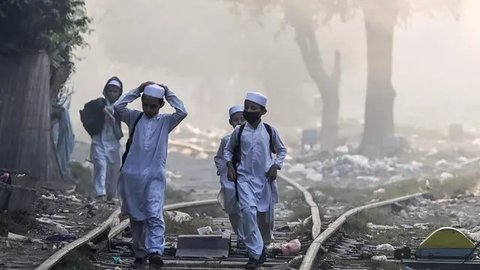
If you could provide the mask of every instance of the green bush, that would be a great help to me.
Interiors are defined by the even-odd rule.
[[[50,57],[53,68],[57,68],[61,66],[73,66],[72,55],[72,51],[75,47],[87,45],[86,44],[82,34],[87,32],[90,19],[86,15],[85,4],[84,0],[5,0],[0,2],[0,40],[2,41],[0,45],[0,53],[7,54],[41,50],[47,51]]]

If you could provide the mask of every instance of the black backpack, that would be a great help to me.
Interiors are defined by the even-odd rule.
[[[235,168],[237,168],[238,163],[240,162],[241,156],[241,136],[243,131],[245,127],[245,124],[242,124],[239,129],[239,131],[237,135],[237,144],[234,149],[232,162]],[[270,148],[270,152],[274,154],[276,154],[274,143],[272,137],[272,128],[269,124],[263,123],[269,135]]]
[[[232,162],[235,169],[236,170],[239,163],[241,159],[241,136],[243,131],[245,127],[245,124],[242,124],[239,129],[239,131],[237,135],[237,144],[234,148]],[[274,154],[276,154],[276,149],[275,151],[274,143],[272,137],[272,128],[269,124],[263,123],[269,135],[270,152]],[[235,192],[237,202],[239,200],[238,189],[238,182],[234,180],[235,186]]]
[[[103,97],[90,101],[85,104],[83,110],[80,110],[80,118],[84,128],[88,133],[92,137],[98,134],[102,131],[105,121],[105,115],[103,111],[106,105],[106,101]]]

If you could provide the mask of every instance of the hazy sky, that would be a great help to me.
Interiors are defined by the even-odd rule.
[[[72,77],[75,93],[72,104],[71,112],[74,125],[79,123],[78,111],[88,100],[98,97],[107,78],[115,74],[122,79],[127,90],[146,80],[155,80],[169,85],[185,102],[190,114],[186,121],[198,125],[226,127],[226,111],[230,105],[242,102],[245,91],[269,89],[269,119],[282,126],[314,125],[319,113],[315,105],[318,92],[309,78],[303,65],[299,51],[293,39],[293,31],[288,26],[282,31],[281,19],[278,15],[266,16],[260,23],[246,16],[239,17],[232,14],[228,2],[221,0],[138,0],[87,0],[88,14],[94,18],[93,31],[87,38],[90,46],[77,52],[80,59],[76,64],[77,71]],[[447,16],[431,18],[423,14],[413,15],[407,24],[396,28],[394,40],[393,84],[397,91],[395,112],[397,123],[410,123],[435,128],[443,128],[451,122],[462,122],[469,126],[480,127],[480,79],[478,75],[480,62],[480,1],[472,0],[466,2],[458,22]],[[326,66],[331,69],[334,49],[342,53],[341,118],[363,118],[366,77],[366,56],[365,31],[361,16],[344,23],[337,20],[319,28],[317,35]],[[128,24],[126,32],[122,25]]]

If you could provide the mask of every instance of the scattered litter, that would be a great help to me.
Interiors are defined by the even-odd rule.
[[[288,242],[289,243],[282,244],[281,248],[282,252],[283,255],[288,256],[295,256],[299,254],[301,249],[301,244],[299,240],[298,239],[294,239]]]
[[[41,214],[42,217],[54,219],[67,219],[67,217],[65,216],[54,214],[53,215]]]
[[[393,246],[390,244],[380,244],[382,245],[377,245],[376,248],[377,251],[389,251],[393,252],[395,250]]]
[[[167,177],[175,179],[178,179],[182,177],[182,174],[180,173],[176,173],[171,171],[167,171],[166,174]]]
[[[46,241],[59,242],[65,241],[70,242],[74,240],[76,240],[76,236],[71,234],[55,234],[51,236],[50,236],[45,239]]]
[[[112,259],[113,263],[116,264],[121,264],[122,262],[121,258],[118,256],[113,256]]]
[[[207,153],[203,152],[199,152],[195,157],[197,159],[199,159],[204,160],[209,158],[209,155]]]
[[[0,170],[0,182],[6,183],[7,184],[11,184],[11,176],[8,172],[4,172]]]
[[[12,248],[12,247],[11,243],[7,240],[5,242],[7,248]]]
[[[344,146],[340,146],[335,149],[335,153],[340,154],[348,154],[349,152],[349,147],[346,145],[342,145]]]
[[[394,225],[395,226],[385,225],[377,225],[370,222],[366,224],[369,229],[378,230],[386,230],[397,229],[398,227]]]
[[[315,190],[313,193],[313,194],[316,198],[320,198],[325,197],[325,194],[323,193],[319,190]]]
[[[376,182],[380,181],[380,178],[379,177],[371,176],[357,176],[356,179],[359,180],[363,180],[371,182]]]
[[[409,225],[403,224],[400,225],[400,226],[405,229],[413,229],[414,227]]]
[[[428,223],[417,223],[413,225],[414,228],[418,228],[424,230],[425,230],[429,229],[428,225],[430,224]]]
[[[42,199],[51,200],[58,200],[58,198],[53,194],[49,194],[48,196],[42,195],[41,197]]]
[[[444,172],[440,174],[440,181],[444,181],[446,180],[455,177],[450,173]]]
[[[210,235],[214,233],[211,227],[212,226],[205,226],[207,227],[203,227],[197,228],[197,231],[199,235]]]
[[[51,219],[44,217],[40,217],[42,218],[36,218],[37,221],[41,223],[48,224],[54,226],[54,231],[59,234],[65,235],[69,235],[68,228],[72,228],[72,226],[62,224],[58,222]]]
[[[7,238],[10,240],[14,241],[25,242],[29,242],[42,243],[41,240],[37,239],[33,239],[25,236],[16,234],[9,232],[8,233]]]
[[[312,227],[313,223],[313,220],[311,214],[310,216],[306,218],[303,222],[303,226],[306,227],[310,227],[308,228]]]
[[[192,220],[192,217],[188,214],[183,212],[177,211],[165,211],[166,215],[172,220],[178,223],[188,222],[188,221]]]
[[[406,219],[410,218],[409,217],[408,213],[403,209],[399,212],[399,214],[400,216]]]
[[[320,173],[315,172],[311,172],[305,176],[309,180],[316,182],[322,181],[323,179],[323,175]]]
[[[449,162],[445,161],[447,160],[441,159],[443,160],[440,160],[435,163],[435,167],[446,168],[449,166]]]
[[[385,189],[384,188],[380,188],[378,189],[373,191],[374,194],[376,195],[385,193]]]
[[[383,262],[387,261],[387,257],[385,255],[382,255],[378,256],[374,256],[370,258],[374,261],[379,261]]]
[[[293,231],[302,224],[303,224],[303,222],[297,221],[293,222],[287,222],[287,226],[289,227],[290,231]]]
[[[80,198],[79,200],[75,195],[66,195],[68,196],[60,194],[59,193],[58,197],[61,198],[73,201],[74,202],[81,202]]]
[[[300,163],[293,165],[290,169],[289,168],[287,172],[290,173],[295,173],[304,172],[305,170],[305,165]]]

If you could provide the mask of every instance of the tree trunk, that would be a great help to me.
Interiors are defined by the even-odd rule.
[[[29,171],[31,176],[43,181],[48,180],[58,180],[57,177],[61,177],[56,159],[52,160],[54,156],[51,138],[50,113],[50,67],[48,55],[43,52],[33,53],[18,55],[0,56],[0,144],[2,148],[0,152],[0,167]]]
[[[339,94],[339,83],[341,74],[340,61],[340,56],[339,52],[335,52],[335,61],[332,75],[328,76],[324,67],[319,50],[318,43],[312,21],[308,18],[299,13],[296,6],[293,3],[287,10],[287,19],[289,23],[295,31],[296,37],[296,42],[299,47],[303,61],[310,76],[320,91],[323,103],[322,112],[322,119],[320,137],[321,147],[322,151],[332,151],[337,146],[338,134],[338,126],[340,105]]]
[[[360,148],[360,152],[367,155],[384,155],[382,147],[386,139],[391,138],[394,134],[394,107],[395,91],[391,82],[392,72],[392,59],[394,30],[397,19],[397,10],[395,1],[386,1],[379,5],[377,1],[364,6],[364,18],[366,31],[367,47],[367,90],[365,108],[364,130],[363,139]]]

